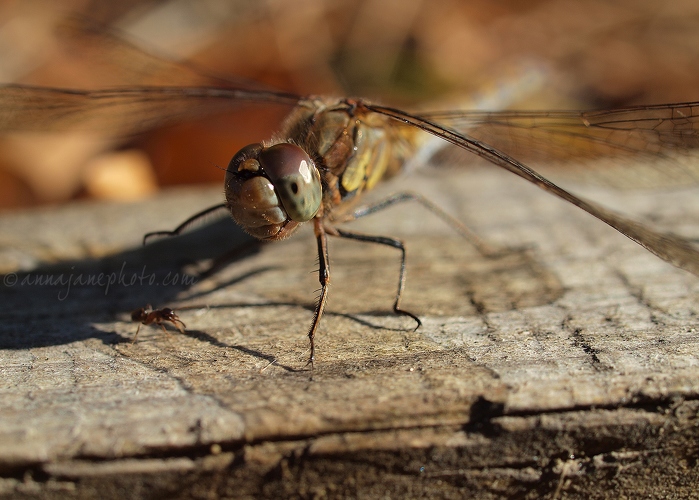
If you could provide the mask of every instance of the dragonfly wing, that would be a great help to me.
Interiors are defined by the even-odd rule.
[[[684,239],[671,235],[662,234],[640,223],[627,218],[600,205],[577,196],[560,187],[526,165],[494,147],[432,121],[391,108],[373,105],[365,105],[370,110],[388,116],[400,122],[414,126],[446,141],[489,162],[507,170],[550,193],[573,204],[614,228],[665,261],[699,276],[699,252]]]
[[[699,103],[682,103],[654,106],[641,106],[605,111],[446,112],[420,113],[422,118],[465,133],[502,151],[528,162],[539,162],[554,167],[546,170],[551,176],[561,172],[561,166],[565,175],[618,188],[652,187],[694,184],[699,182],[699,162],[694,161],[699,153]]]
[[[188,62],[175,61],[149,53],[130,43],[119,33],[110,28],[80,17],[68,17],[55,28],[58,61],[65,61],[93,87],[108,90],[71,90],[18,85],[0,86],[0,132],[23,131],[54,131],[81,130],[102,132],[113,135],[121,135],[143,131],[163,123],[189,117],[228,111],[245,102],[258,102],[294,105],[299,100],[298,96],[278,91],[245,79],[222,78],[208,75]],[[78,85],[86,85],[82,79]]]
[[[292,94],[272,91],[206,87],[146,87],[92,91],[84,90],[73,90],[17,85],[0,86],[0,132],[29,131],[61,131],[72,130],[103,131],[118,135],[146,130],[163,123],[197,115],[224,112],[246,103],[273,104],[290,106],[298,103],[301,98]]]
[[[57,56],[53,59],[63,62],[67,61],[71,68],[71,73],[81,76],[74,82],[67,83],[69,87],[85,87],[85,80],[89,81],[89,86],[93,88],[140,86],[210,86],[231,87],[250,90],[279,90],[249,79],[237,77],[213,75],[207,70],[187,60],[173,59],[166,54],[157,54],[144,50],[128,40],[128,36],[119,30],[80,16],[68,16],[55,27],[54,34]]]

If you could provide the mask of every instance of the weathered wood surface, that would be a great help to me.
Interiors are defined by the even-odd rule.
[[[697,497],[699,418],[698,278],[665,264],[594,219],[507,174],[489,170],[416,174],[386,189],[417,188],[466,222],[489,242],[527,249],[486,260],[422,207],[405,205],[353,224],[354,230],[403,237],[408,247],[408,282],[403,306],[420,315],[425,325],[415,332],[411,320],[389,314],[399,266],[395,249],[331,239],[332,285],[328,309],[317,340],[317,359],[313,375],[305,367],[310,308],[317,288],[315,246],[310,230],[242,257],[219,272],[188,287],[163,282],[178,277],[187,260],[214,257],[244,237],[226,222],[179,239],[139,247],[143,232],[173,227],[189,214],[220,199],[219,189],[173,192],[136,205],[77,204],[71,207],[6,214],[0,218],[0,259],[4,280],[0,328],[0,491],[5,498],[188,497],[346,497],[519,498]],[[632,193],[601,197],[601,201],[644,214],[686,236],[699,236],[699,201],[689,190],[662,194]],[[136,330],[128,312],[147,304],[174,307],[188,327],[186,335],[143,326],[137,344],[129,343]],[[114,273],[121,280],[110,285],[45,285],[35,280],[63,273],[64,279]]]

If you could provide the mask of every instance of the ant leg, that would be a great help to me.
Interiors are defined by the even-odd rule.
[[[135,344],[136,341],[139,333],[141,324],[139,322],[137,329],[137,331],[134,337],[131,342],[133,344]]]
[[[186,326],[179,318],[175,318],[171,321],[180,332],[181,333],[185,333],[186,327]]]
[[[166,335],[169,341],[171,338],[169,333],[162,323],[159,323],[159,325],[163,331]]]

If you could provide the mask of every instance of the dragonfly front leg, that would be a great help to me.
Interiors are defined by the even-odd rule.
[[[319,281],[321,286],[320,293],[316,306],[312,323],[308,335],[310,343],[310,354],[308,364],[313,368],[315,350],[314,339],[317,330],[327,301],[328,289],[330,278],[329,262],[326,230],[320,217],[314,218],[314,232],[316,237],[317,243],[319,263]]]
[[[164,237],[170,237],[179,235],[198,222],[217,212],[221,212],[228,209],[225,203],[221,203],[203,210],[190,217],[173,230],[169,231],[160,231],[150,232],[144,235],[143,240],[143,246],[152,238],[161,236]]]

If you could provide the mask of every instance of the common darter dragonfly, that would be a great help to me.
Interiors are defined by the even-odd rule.
[[[699,145],[699,102],[678,103],[597,111],[538,111],[514,112],[453,111],[415,114],[359,99],[310,97],[240,85],[185,87],[136,87],[94,90],[83,90],[16,85],[0,86],[0,131],[52,130],[107,121],[114,115],[124,115],[141,128],[189,114],[212,112],[243,103],[274,104],[294,106],[279,132],[265,143],[248,145],[234,155],[225,172],[225,201],[197,214],[172,231],[153,232],[145,236],[180,234],[199,218],[217,211],[227,211],[244,230],[260,240],[281,240],[293,234],[302,223],[313,223],[319,261],[320,293],[308,333],[311,366],[315,357],[315,337],[327,301],[330,276],[327,240],[328,235],[391,246],[401,250],[400,276],[393,311],[413,318],[419,327],[420,319],[400,306],[405,280],[405,249],[402,242],[391,237],[359,234],[335,226],[404,201],[416,200],[456,227],[485,254],[490,250],[463,226],[424,198],[412,193],[399,193],[377,203],[348,209],[348,205],[379,182],[398,174],[420,146],[425,132],[508,171],[591,214],[667,262],[699,276],[699,252],[681,237],[662,233],[561,188],[505,151],[515,144],[565,147],[574,143],[577,153],[592,159],[606,155],[652,156],[660,169],[668,168],[690,182],[697,181],[691,168],[682,163]]]

